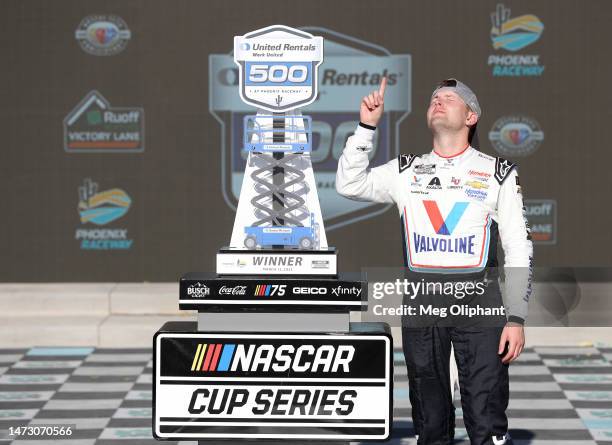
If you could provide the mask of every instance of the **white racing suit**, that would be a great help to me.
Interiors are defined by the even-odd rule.
[[[369,169],[368,153],[372,150],[374,131],[360,125],[347,142],[339,161],[336,179],[336,190],[349,199],[396,204],[401,222],[405,265],[410,273],[464,276],[481,276],[487,269],[497,267],[497,239],[499,234],[505,256],[506,289],[504,299],[507,320],[522,324],[527,317],[527,304],[531,291],[532,247],[516,167],[509,161],[484,154],[469,146],[459,154],[446,158],[432,152],[423,155],[403,154],[381,166]],[[451,444],[454,431],[454,409],[452,405],[449,365],[452,343],[457,363],[465,423],[472,444],[487,444],[502,443],[507,430],[506,408],[508,401],[508,366],[502,364],[497,349],[502,327],[433,327],[403,329],[403,345],[408,371],[414,426],[420,444]],[[502,300],[498,285],[490,287],[490,296]],[[435,360],[443,361],[439,367]]]

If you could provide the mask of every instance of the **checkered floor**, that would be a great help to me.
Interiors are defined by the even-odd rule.
[[[128,440],[130,445],[159,443],[151,439],[151,349],[38,348],[28,350],[0,349],[0,431],[0,443],[11,443],[7,433],[8,428],[26,424],[59,425],[75,425],[75,430],[71,437],[54,443],[78,445],[109,445]],[[526,349],[518,363],[511,366],[511,399],[508,413],[514,444],[548,445],[557,444],[563,445],[612,444],[612,348],[547,348]],[[406,374],[401,351],[395,351],[395,400],[393,438],[391,444],[414,444]],[[457,423],[457,443],[468,444],[459,408]],[[33,440],[18,440],[19,444],[50,443],[50,438]]]

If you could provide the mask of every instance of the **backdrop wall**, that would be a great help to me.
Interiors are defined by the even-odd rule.
[[[320,68],[320,100],[303,110],[315,120],[315,168],[330,243],[340,250],[340,270],[357,270],[364,266],[396,266],[402,264],[399,225],[395,208],[351,203],[336,195],[333,183],[338,154],[357,121],[359,99],[388,74],[388,108],[371,165],[378,165],[401,153],[430,151],[431,137],[425,123],[425,112],[435,83],[451,75],[465,81],[477,92],[483,111],[477,143],[484,152],[517,161],[536,244],[535,265],[612,266],[608,172],[612,159],[607,132],[612,117],[608,79],[612,79],[607,27],[612,17],[612,4],[604,1],[575,2],[571,1],[454,2],[448,1],[181,1],[139,0],[106,2],[21,0],[1,3],[0,36],[3,63],[0,71],[1,183],[4,199],[0,280],[10,281],[173,281],[188,270],[213,271],[216,250],[229,242],[243,165],[240,149],[242,115],[252,111],[238,100],[236,68],[232,61],[233,36],[278,23],[306,29],[325,38],[325,62]]]

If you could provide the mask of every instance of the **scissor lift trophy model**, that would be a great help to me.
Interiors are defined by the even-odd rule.
[[[310,155],[312,148],[312,120],[298,109],[315,101],[317,94],[317,70],[323,59],[323,38],[278,24],[234,38],[234,59],[240,70],[240,99],[257,108],[256,114],[244,117],[244,149],[249,153],[230,245],[217,253],[217,273],[189,273],[180,279],[180,309],[198,309],[198,322],[167,322],[154,336],[153,434],[157,439],[198,440],[202,443],[237,442],[256,439],[261,442],[292,441],[316,441],[387,440],[390,436],[392,416],[392,340],[388,325],[380,323],[350,323],[349,311],[364,310],[367,304],[367,283],[360,273],[337,273],[337,251],[327,245]]]

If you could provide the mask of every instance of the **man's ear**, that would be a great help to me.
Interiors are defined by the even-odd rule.
[[[466,119],[466,123],[468,126],[472,126],[476,124],[478,121],[478,115],[474,112],[470,110],[468,111],[468,115]]]

